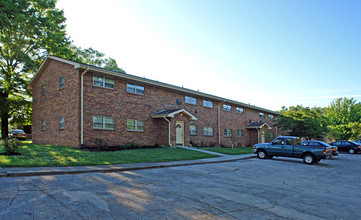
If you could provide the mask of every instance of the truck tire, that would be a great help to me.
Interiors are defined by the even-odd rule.
[[[312,154],[308,153],[304,155],[303,158],[304,163],[308,164],[312,164],[316,162],[316,160],[314,156]]]
[[[266,159],[267,157],[267,155],[265,151],[263,150],[258,150],[257,153],[258,158],[261,159]]]

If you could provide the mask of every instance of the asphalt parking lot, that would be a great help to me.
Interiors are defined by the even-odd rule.
[[[361,155],[340,154],[340,156],[327,160],[323,160],[318,165],[305,165],[301,159],[285,158],[276,158],[269,160],[261,160],[256,158],[232,162],[154,169],[109,173],[96,173],[69,175],[42,176],[9,178],[5,177],[0,179],[0,219],[158,219],[359,219],[361,207],[361,169]]]

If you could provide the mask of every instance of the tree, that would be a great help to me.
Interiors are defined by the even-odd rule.
[[[21,110],[21,106],[16,106],[16,103],[20,104],[27,100],[30,94],[25,90],[31,75],[38,67],[43,59],[49,54],[65,57],[73,54],[70,47],[70,39],[66,37],[65,24],[65,19],[63,11],[55,8],[56,0],[0,0],[0,96],[0,108],[2,135],[3,140],[8,136],[8,123],[10,117],[12,117],[13,109]]]
[[[280,127],[281,129],[289,132],[289,134],[293,136],[304,137],[308,139],[317,138],[322,138],[325,134],[326,128],[325,119],[322,114],[322,108],[310,108],[297,105],[296,107],[292,106],[288,109],[283,106],[281,112],[283,115],[276,120],[275,126]]]
[[[361,103],[356,103],[356,100],[353,98],[339,98],[332,101],[330,105],[326,108],[325,112],[325,116],[326,116],[328,120],[328,124],[327,128],[329,136],[336,139],[342,139],[346,140],[359,138],[361,134]]]

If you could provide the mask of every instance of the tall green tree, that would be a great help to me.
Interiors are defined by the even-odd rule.
[[[66,35],[65,26],[65,18],[62,10],[55,8],[56,0],[0,0],[0,98],[0,110],[1,120],[2,138],[8,137],[8,127],[9,119],[14,111],[14,109],[21,109],[21,105],[16,107],[16,103],[22,103],[27,100],[30,94],[26,90],[26,88],[31,76],[39,66],[41,62],[49,53],[58,56],[72,58],[73,53],[70,47],[71,41]]]
[[[343,97],[345,98],[340,98],[333,100],[329,106],[325,109],[325,115],[328,120],[328,124],[329,124],[327,128],[329,136],[336,139],[343,139],[347,140],[360,138],[361,134],[361,103],[357,103],[357,101],[353,98],[347,98]]]
[[[278,118],[275,125],[283,130],[288,131],[289,134],[293,136],[304,137],[308,139],[324,137],[326,129],[325,119],[322,115],[322,108],[312,108],[304,107],[301,105],[296,106],[291,106],[288,110],[286,107],[282,107],[281,113],[284,114]]]

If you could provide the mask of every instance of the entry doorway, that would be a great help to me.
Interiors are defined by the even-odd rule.
[[[265,143],[265,131],[261,131],[261,143]]]
[[[176,145],[179,145],[184,146],[184,122],[182,121],[176,121]]]

